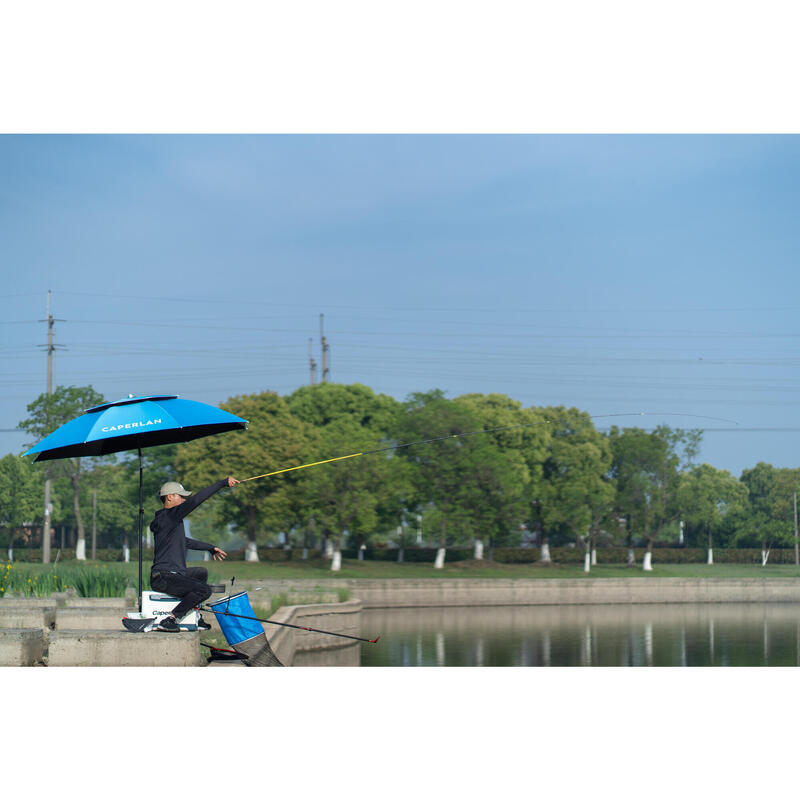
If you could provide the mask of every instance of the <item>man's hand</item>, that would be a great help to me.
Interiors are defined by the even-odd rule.
[[[214,547],[212,552],[212,556],[213,560],[217,561],[221,561],[225,559],[227,555],[227,553],[218,547]]]
[[[235,485],[240,483],[240,481],[230,476],[229,475],[227,479],[228,483],[228,487],[231,488]]]

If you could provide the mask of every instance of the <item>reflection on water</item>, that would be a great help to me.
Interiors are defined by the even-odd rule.
[[[800,666],[800,606],[791,603],[727,604],[676,604],[577,606],[423,608],[415,609],[370,609],[362,612],[361,630],[382,635],[379,644],[361,646],[361,666]]]

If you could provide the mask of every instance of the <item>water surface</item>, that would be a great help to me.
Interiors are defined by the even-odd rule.
[[[800,666],[800,605],[792,603],[739,603],[697,604],[669,604],[574,606],[525,606],[394,609],[370,609],[362,612],[361,635],[382,635],[379,644],[361,646],[361,666]]]

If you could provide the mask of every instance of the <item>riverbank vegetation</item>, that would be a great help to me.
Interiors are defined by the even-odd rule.
[[[800,568],[790,564],[761,566],[742,564],[662,564],[656,561],[653,571],[647,572],[622,565],[597,564],[590,573],[584,572],[582,564],[506,564],[470,561],[448,563],[441,569],[435,569],[432,564],[359,561],[355,559],[343,559],[340,572],[331,574],[329,561],[319,558],[302,562],[243,562],[218,564],[210,569],[210,582],[230,584],[231,578],[236,577],[235,586],[245,588],[259,582],[282,581],[303,581],[295,587],[281,588],[281,592],[295,590],[309,591],[307,581],[314,581],[319,590],[335,591],[339,581],[389,579],[409,580],[432,579],[512,579],[516,580],[583,578],[631,578],[653,580],[664,578],[710,578],[773,579],[800,578]],[[126,586],[134,590],[137,584],[138,564],[113,564],[113,569],[121,581],[122,587],[110,594],[89,594],[84,596],[124,596]],[[9,593],[25,591],[24,584],[28,577],[33,578],[51,573],[52,565],[33,564],[13,565],[20,580]],[[62,575],[61,589],[69,585],[69,570]],[[150,571],[148,562],[145,566],[145,584]],[[91,562],[87,562],[86,570],[93,568]],[[0,570],[7,566],[0,561]]]
[[[646,569],[659,560],[659,547],[702,549],[708,563],[725,548],[752,548],[761,564],[769,564],[777,549],[794,547],[794,496],[800,483],[800,471],[758,463],[738,477],[699,461],[703,431],[672,428],[598,427],[604,421],[572,407],[524,407],[509,396],[472,394],[449,400],[440,390],[412,394],[403,403],[362,385],[325,384],[302,387],[286,397],[270,392],[231,398],[220,407],[249,420],[248,430],[145,450],[145,512],[148,523],[156,509],[159,484],[175,478],[194,491],[228,474],[244,478],[324,459],[380,451],[256,480],[223,492],[191,514],[189,535],[256,559],[267,548],[292,548],[293,562],[325,556],[326,567],[343,558],[342,571],[367,569],[363,564],[349,565],[347,555],[360,553],[368,562],[387,557],[403,562],[405,551],[427,545],[433,552],[465,548],[492,561],[504,548],[535,547],[538,561],[556,561],[557,548],[573,547],[593,570],[604,548],[623,548],[630,563],[643,563]],[[70,464],[47,462],[45,466],[11,455],[0,460],[0,545],[13,560],[15,551],[41,546],[42,486],[46,466],[53,482],[53,551],[64,559],[110,549],[120,558],[135,549],[138,500],[138,464],[126,454]],[[83,411],[68,404],[89,392],[59,388],[51,401],[34,400],[27,428],[41,434]],[[436,440],[406,448],[408,441]],[[305,565],[283,567],[303,571]]]

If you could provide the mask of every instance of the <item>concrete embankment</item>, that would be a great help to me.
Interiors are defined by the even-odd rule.
[[[205,666],[207,653],[200,647],[200,634],[195,632],[134,634],[123,629],[121,619],[132,606],[124,599],[68,598],[66,603],[60,598],[8,598],[0,601],[0,666]],[[332,636],[268,624],[263,626],[274,650],[284,665],[339,665],[356,666],[359,662],[358,642]],[[349,602],[285,606],[271,616],[276,621],[359,636],[361,603],[354,600]],[[206,614],[213,628],[217,627],[212,614]]]
[[[513,580],[491,579],[358,580],[349,582],[350,594],[362,601],[364,608],[399,607],[452,606],[551,605],[728,602],[800,602],[800,581],[791,578],[759,579],[730,579],[644,578],[608,579],[519,579]]]
[[[347,589],[352,599],[342,603],[299,604],[282,607],[271,617],[277,621],[359,636],[361,608],[488,606],[558,606],[675,603],[800,603],[800,581],[790,578],[751,579],[642,577],[618,579],[436,579],[332,580],[324,582],[325,599],[334,599],[329,593]],[[132,598],[107,600],[53,597],[40,599],[6,598],[0,602],[0,665],[23,666],[37,664],[58,665],[171,666],[205,665],[207,652],[201,651],[199,633],[163,634],[131,634],[120,627],[126,609],[132,610]],[[359,642],[267,624],[264,628],[275,654],[285,665],[358,665]],[[259,581],[246,588],[268,595],[282,591],[301,601],[308,592],[321,599],[319,581]]]
[[[268,625],[264,626],[272,647],[283,664],[295,666],[359,666],[359,642],[329,635],[276,626]],[[350,600],[343,603],[319,604],[282,607],[271,617],[276,621],[360,637],[360,619],[362,604],[359,600]]]
[[[252,598],[262,591],[266,595],[292,591],[301,592],[346,590],[351,598],[360,600],[365,608],[391,607],[610,604],[724,602],[800,602],[800,580],[792,578],[661,578],[650,576],[629,578],[531,579],[475,579],[471,578],[391,579],[270,580],[252,581],[246,586]]]
[[[359,642],[343,638],[276,625],[264,624],[264,629],[273,651],[284,666],[358,666],[360,662]],[[360,621],[362,605],[359,599],[338,603],[284,606],[271,615],[270,619],[291,625],[310,627],[353,636],[360,636]],[[239,662],[231,662],[223,666],[244,666]]]
[[[192,666],[206,664],[201,652],[198,633],[185,633],[153,636],[132,634],[124,629],[121,621],[127,612],[134,610],[131,598],[80,598],[72,596],[52,595],[48,598],[6,598],[0,601],[0,666]]]

